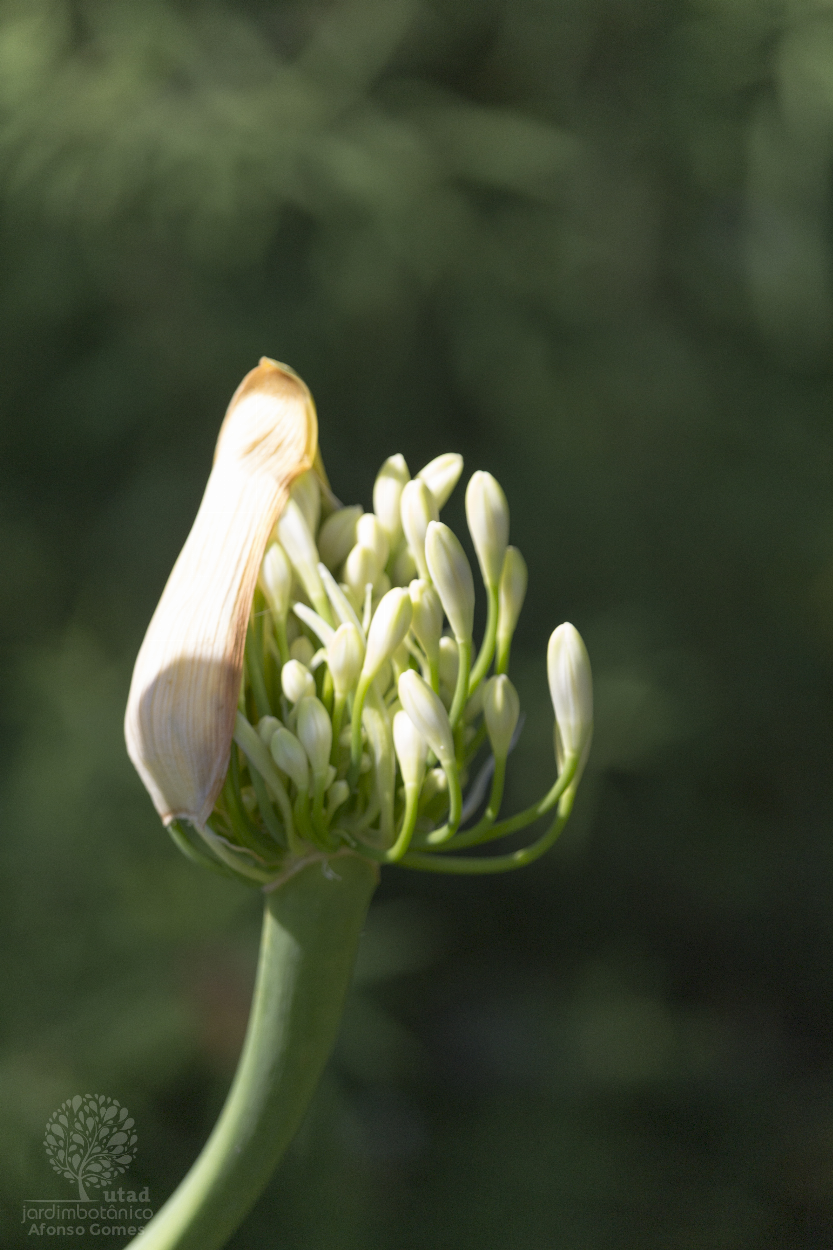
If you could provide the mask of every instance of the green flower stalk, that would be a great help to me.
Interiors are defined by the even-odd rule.
[[[289,368],[266,359],[243,380],[226,413],[203,503],[148,629],[136,662],[125,719],[127,750],[175,844],[190,860],[264,892],[265,912],[258,977],[246,1041],[232,1088],[217,1125],[187,1177],[133,1244],[145,1250],[216,1250],[251,1208],[298,1126],[335,1039],[359,937],[381,864],[456,874],[501,873],[533,861],[555,842],[569,815],[592,737],[592,680],[586,650],[574,626],[562,624],[550,638],[546,668],[554,710],[555,779],[539,801],[515,816],[500,818],[506,770],[520,717],[519,698],[505,671],[526,588],[526,563],[508,541],[510,508],[493,476],[476,472],[466,491],[466,513],[486,596],[487,622],[479,648],[473,637],[475,590],[471,568],[459,540],[438,516],[462,474],[462,457],[449,453],[430,462],[412,479],[402,455],[388,457],[375,480],[372,514],[334,500],[318,453],[316,412],[306,386]],[[521,849],[498,855],[461,853],[529,827],[546,816],[548,828]]]

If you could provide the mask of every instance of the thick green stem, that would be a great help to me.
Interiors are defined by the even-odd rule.
[[[180,1186],[131,1245],[134,1250],[219,1250],[242,1220],[260,1194],[300,1124],[336,1038],[359,939],[378,874],[376,867],[361,857],[342,855],[304,867],[267,897],[257,979],[247,1035],[236,1074],[223,1111],[203,1151]]]

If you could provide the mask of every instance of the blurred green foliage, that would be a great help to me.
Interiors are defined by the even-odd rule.
[[[257,896],[201,875],[173,851],[124,755],[120,725],[133,655],[200,498],[225,402],[261,353],[289,361],[309,383],[319,406],[322,450],[337,494],[369,506],[373,473],[384,456],[402,450],[412,468],[451,448],[502,480],[531,576],[515,668],[529,718],[510,770],[512,807],[543,792],[553,772],[543,649],[550,629],[567,616],[585,633],[598,681],[597,739],[576,817],[548,860],[510,879],[450,881],[388,870],[374,908],[339,1050],[299,1141],[233,1246],[365,1250],[503,1246],[524,1250],[813,1250],[833,1243],[833,766],[833,380],[829,360],[833,334],[833,3],[809,0],[3,0],[0,16],[0,626],[2,641],[0,1241],[27,1246],[21,1200],[58,1191],[40,1142],[48,1115],[73,1093],[105,1093],[128,1105],[140,1135],[132,1177],[160,1204],[194,1157],[222,1101],[244,1029],[259,924]]]

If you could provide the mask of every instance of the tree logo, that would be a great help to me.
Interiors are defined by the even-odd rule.
[[[85,1186],[101,1187],[126,1170],[134,1158],[137,1135],[133,1132],[134,1120],[129,1117],[127,1109],[116,1100],[99,1095],[77,1095],[62,1104],[47,1123],[44,1144],[45,1150],[54,1170],[67,1179],[77,1183],[79,1200],[88,1200],[89,1196]]]

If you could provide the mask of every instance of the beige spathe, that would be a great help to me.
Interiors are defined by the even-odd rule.
[[[194,524],[168,580],[136,659],[126,711],[125,736],[129,755],[165,824],[181,817],[202,828],[210,815],[226,775],[242,672],[246,632],[259,568],[268,541],[287,500],[293,480],[314,465],[317,451],[317,419],[311,395],[302,380],[288,367],[265,358],[242,381],[231,401],[219,433],[212,470]]]

